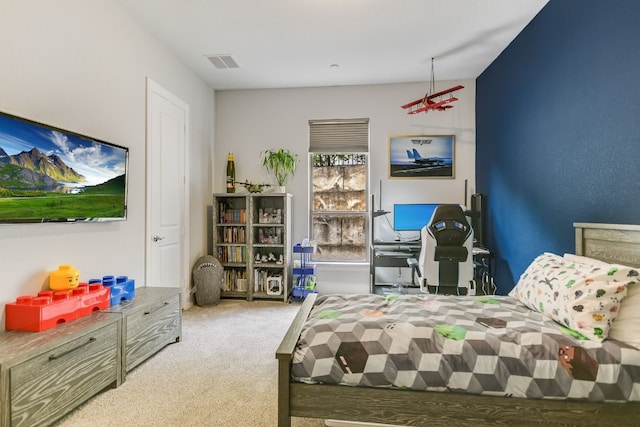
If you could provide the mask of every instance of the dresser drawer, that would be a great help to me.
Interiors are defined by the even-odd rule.
[[[125,371],[129,371],[154,354],[166,345],[178,341],[181,334],[181,312],[179,295],[175,294],[164,300],[159,300],[140,309],[130,313],[125,316],[124,328],[126,336],[124,344],[125,348],[123,360]]]
[[[119,351],[118,347],[119,333],[118,322],[113,322],[100,328],[88,332],[10,368],[9,374],[11,387],[10,395],[11,427],[47,425],[89,398],[110,385],[117,385],[118,377]]]

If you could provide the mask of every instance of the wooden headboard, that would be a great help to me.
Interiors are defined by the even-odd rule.
[[[593,223],[574,223],[576,243],[576,254],[593,258],[611,263],[616,263],[636,267],[640,267],[640,225],[609,224]]]

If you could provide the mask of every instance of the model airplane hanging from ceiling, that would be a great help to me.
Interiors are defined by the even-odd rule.
[[[432,94],[427,93],[425,97],[411,102],[402,106],[403,109],[409,109],[408,114],[416,114],[422,112],[427,112],[431,110],[443,111],[454,107],[448,104],[458,100],[459,99],[451,95],[449,97],[442,99],[443,96],[463,88],[465,87],[461,85],[457,85],[448,89]]]
[[[453,107],[453,105],[447,105],[459,99],[450,94],[465,87],[461,85],[458,85],[435,93],[435,80],[433,63],[433,59],[432,57],[431,72],[431,78],[429,90],[424,97],[411,102],[402,106],[403,109],[409,109],[408,114],[416,114],[422,112],[427,112],[431,110],[442,111]],[[450,96],[443,98],[446,95]]]

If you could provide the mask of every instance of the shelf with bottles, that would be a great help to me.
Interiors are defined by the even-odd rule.
[[[315,263],[311,262],[311,254],[315,252],[315,246],[307,245],[297,244],[293,246],[293,254],[299,254],[299,259],[294,261],[294,265],[292,271],[294,275],[304,275],[315,274]]]
[[[301,245],[300,243],[293,246],[293,251],[294,255],[299,255],[299,259],[294,259],[292,271],[293,277],[293,286],[292,290],[291,301],[298,302],[302,301],[310,293],[316,293],[316,264],[311,261],[311,255],[315,250],[315,246],[311,244],[306,238]]]

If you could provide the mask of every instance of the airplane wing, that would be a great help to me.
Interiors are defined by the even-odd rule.
[[[411,109],[407,114],[414,114],[431,110],[437,110],[442,111],[453,107],[445,104],[459,100],[452,96],[445,100],[436,102],[434,99],[461,89],[465,87],[461,85],[458,85],[430,95],[427,95],[423,98],[415,100],[402,106],[403,109]],[[412,108],[417,106],[422,104],[422,106],[414,110]]]
[[[460,85],[447,89],[427,96],[425,100],[430,100],[437,97],[448,94],[461,89],[465,87],[461,85]]]
[[[424,101],[424,98],[419,98],[421,99],[418,99],[402,106],[401,108],[406,109],[412,107],[421,103]]]
[[[444,105],[458,100],[456,97],[452,97],[439,102],[431,103],[427,104],[422,107],[415,110],[409,111],[408,114],[415,114],[426,111],[438,109],[439,110],[448,108],[452,108],[452,106]]]

